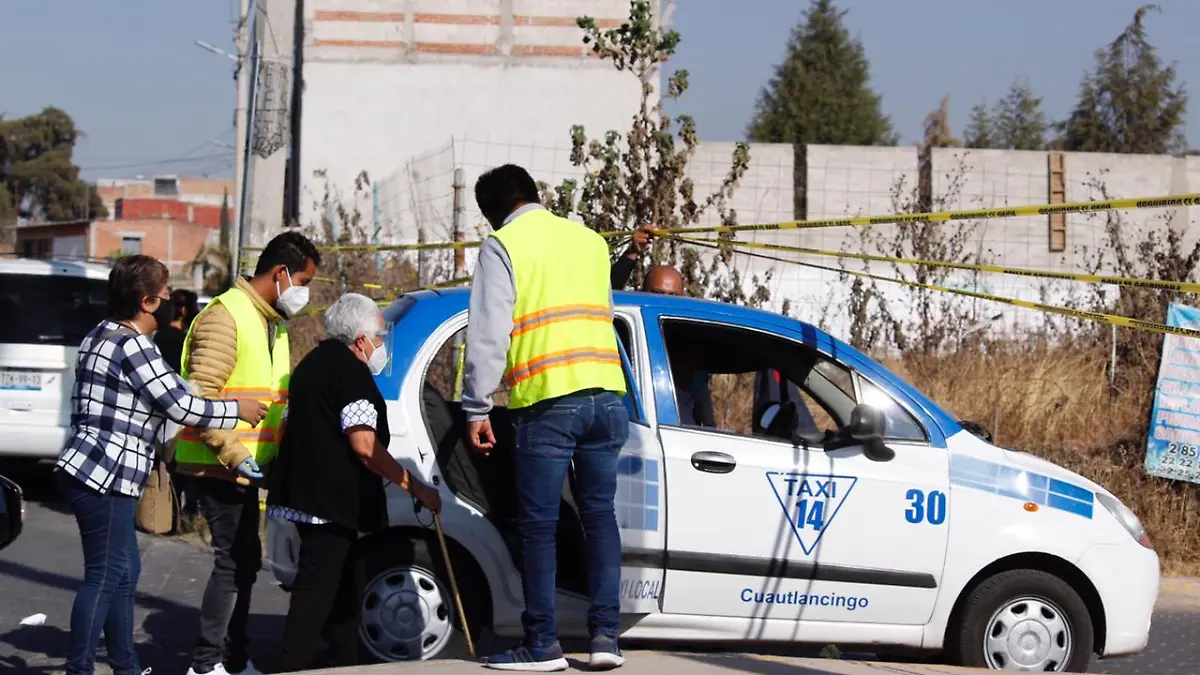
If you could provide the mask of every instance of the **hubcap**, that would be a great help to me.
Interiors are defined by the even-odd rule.
[[[1062,672],[1066,667],[1073,647],[1070,626],[1062,612],[1055,604],[1043,598],[1025,597],[1008,602],[994,614],[988,624],[984,647],[986,664],[991,669]]]
[[[422,660],[433,657],[444,648],[453,632],[452,612],[448,594],[435,576],[426,569],[411,567],[402,567],[385,571],[374,578],[366,587],[361,607],[360,634],[364,644],[373,655],[383,661]]]

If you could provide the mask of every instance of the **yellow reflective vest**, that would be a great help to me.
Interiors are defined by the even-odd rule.
[[[269,412],[256,428],[241,420],[234,430],[234,438],[247,449],[261,468],[278,454],[280,428],[287,403],[291,370],[290,349],[286,327],[281,323],[277,326],[273,347],[269,345],[261,316],[246,292],[235,287],[216,297],[204,311],[216,304],[222,304],[233,318],[236,328],[236,361],[224,388],[217,394],[216,398],[230,399],[247,398],[259,400],[269,405]],[[198,428],[184,427],[176,440],[176,462],[181,465],[219,465],[218,459],[201,437]],[[192,335],[190,330],[183,344],[181,374],[187,380]]]
[[[515,288],[513,325],[504,381],[510,391],[509,408],[517,409],[587,389],[601,389],[624,395],[626,386],[613,325],[608,247],[603,238],[583,225],[536,208],[517,217],[492,235],[503,245],[512,265]]]

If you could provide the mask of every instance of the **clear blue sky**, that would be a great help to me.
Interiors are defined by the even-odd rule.
[[[75,155],[89,179],[159,173],[232,175],[232,125],[232,62],[193,45],[199,39],[231,51],[236,0],[169,2],[161,0],[4,0],[4,19],[0,24],[0,112],[16,117],[55,104],[70,113],[87,136]],[[953,127],[960,131],[974,102],[999,98],[1016,77],[1027,77],[1051,118],[1063,117],[1073,104],[1081,75],[1092,65],[1094,51],[1115,37],[1140,3],[1114,0],[841,0],[852,32],[863,40],[872,65],[872,82],[906,144],[919,137],[922,118],[946,93],[951,95]],[[694,114],[703,140],[740,140],[759,91],[782,56],[786,40],[807,2],[796,0],[679,0],[673,22],[684,38],[673,66],[690,70],[692,89],[672,111]],[[1182,81],[1200,84],[1200,60],[1195,51],[1195,28],[1200,25],[1200,1],[1162,0],[1163,14],[1149,14],[1147,27],[1164,60],[1177,62]],[[1188,116],[1193,145],[1200,122],[1199,94]]]

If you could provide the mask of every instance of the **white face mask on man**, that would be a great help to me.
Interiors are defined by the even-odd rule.
[[[286,318],[294,317],[307,306],[309,299],[309,288],[305,286],[297,286],[292,283],[291,276],[287,275],[289,287],[281,291],[278,279],[275,283],[278,299],[276,303],[276,309]]]

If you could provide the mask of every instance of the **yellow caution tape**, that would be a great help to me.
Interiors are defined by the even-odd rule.
[[[1144,279],[1073,272],[1047,271],[1024,268],[890,257],[869,254],[842,252],[765,243],[730,240],[727,244],[740,248],[749,248],[828,257],[844,258],[860,260],[957,269],[1038,278],[1042,278],[1176,291],[1188,293],[1200,293],[1200,283]],[[681,238],[690,242],[694,240]]]
[[[1116,210],[1133,210],[1200,206],[1200,193],[1185,194],[1054,204],[1031,205],[982,209],[871,216],[835,219],[788,221],[775,223],[660,229],[650,228],[657,235],[711,233],[731,233],[747,231],[765,231],[928,222],[932,223],[962,220],[977,220]],[[478,247],[482,240],[409,244],[320,246],[318,250],[336,252],[371,252],[441,250]],[[608,238],[630,235],[625,229],[599,233]],[[262,251],[261,247],[242,247],[242,251]]]
[[[346,282],[347,286],[377,290],[398,291],[402,293],[419,290],[447,288],[470,282],[472,277],[468,276],[457,278],[436,284],[424,286],[418,289],[411,289],[406,286],[384,285],[361,282]],[[336,284],[341,282],[335,279],[324,277],[314,277],[313,281]]]
[[[1184,207],[1200,205],[1200,193],[1068,203],[1019,206],[971,210],[949,211],[859,217],[838,219],[791,221],[777,223],[683,228],[653,230],[657,234],[728,233],[748,231],[783,230],[906,223],[939,222],[1037,216],[1063,213]]]
[[[911,281],[856,271],[845,270],[743,251],[744,255],[789,263],[826,271],[880,281],[893,283],[940,292],[946,292],[1064,316],[1106,323],[1117,326],[1164,334],[1173,334],[1196,338],[1200,338],[1200,331],[1181,327],[1172,326],[1162,323],[1109,314],[1074,309],[961,289],[957,289]],[[719,248],[715,242],[671,236],[672,238],[682,242],[709,248]]]

